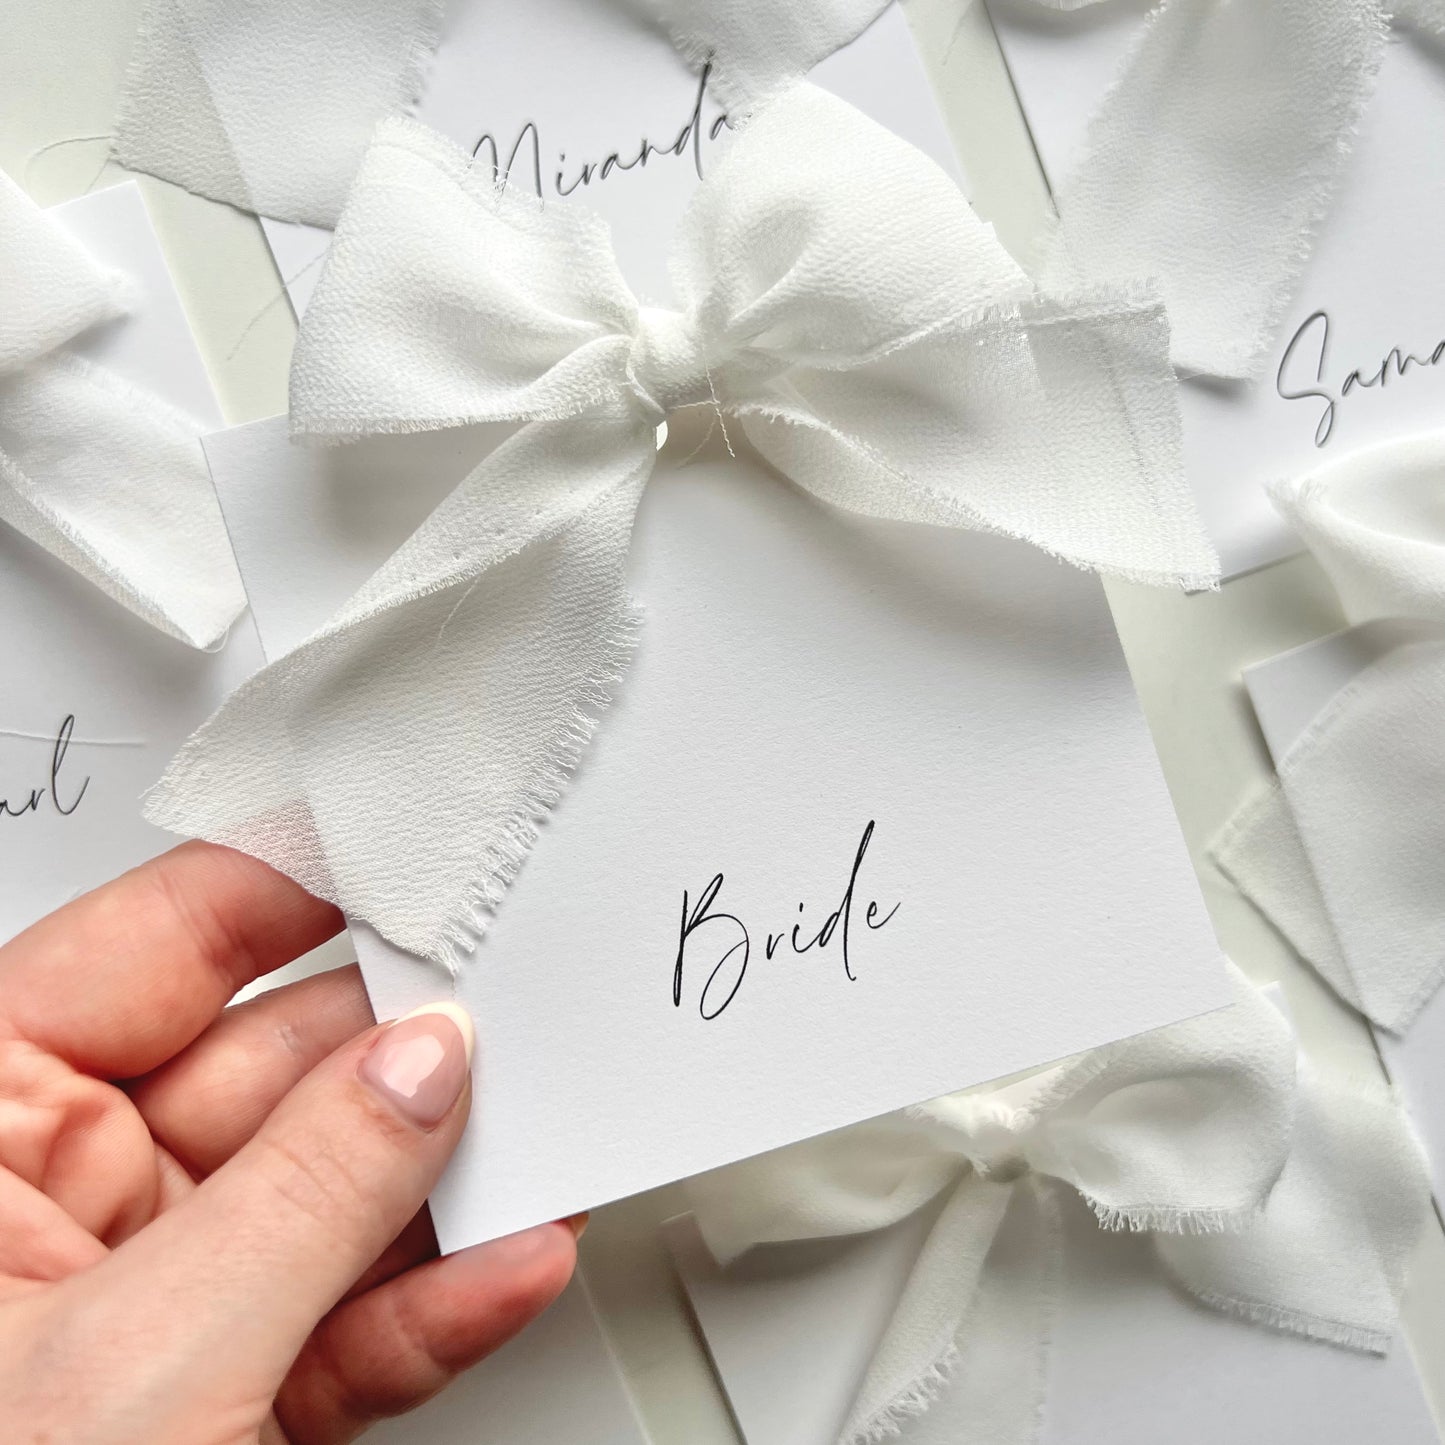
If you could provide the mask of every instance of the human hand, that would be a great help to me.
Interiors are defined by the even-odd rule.
[[[378,1029],[355,967],[319,975],[221,1012],[237,990],[323,942],[343,925],[339,914],[257,860],[223,848],[189,843],[46,918],[0,950],[0,1439],[12,1445],[324,1445],[351,1440],[375,1419],[409,1410],[518,1330],[562,1291],[575,1263],[574,1228],[559,1222],[439,1260],[424,1204],[468,1117],[470,1025],[458,1009],[423,1013]]]

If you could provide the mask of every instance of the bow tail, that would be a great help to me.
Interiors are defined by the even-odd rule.
[[[1392,648],[1336,694],[1278,763],[1279,788],[1245,804],[1214,848],[1222,869],[1274,921],[1337,992],[1381,1027],[1402,1035],[1445,980],[1445,951],[1441,938],[1441,861],[1445,856],[1445,815],[1419,800],[1439,798],[1445,779],[1435,720],[1445,714],[1445,645],[1437,625],[1422,625],[1417,640]],[[1282,876],[1282,859],[1263,852],[1284,837],[1296,863]]]
[[[989,1182],[970,1172],[948,1199],[927,1239],[849,1415],[840,1445],[874,1445],[905,1430],[911,1445],[1028,1445],[1037,1438],[1046,1388],[1047,1342],[1059,1287],[1062,1238],[1052,1185],[1029,1177],[1011,1184]]]
[[[153,626],[199,649],[218,645],[247,603],[193,423],[154,396],[142,394],[109,371],[65,352],[0,376],[0,519],[15,527]]]
[[[1021,539],[1083,568],[1151,584],[1205,587],[1218,580],[1218,560],[1199,522],[1182,461],[1182,429],[1168,347],[1168,327],[1161,306],[1132,296],[1098,293],[1065,304],[1041,302],[966,324],[936,327],[846,370],[795,368],[765,396],[730,402],[751,440],[770,462],[824,501],[868,517],[989,531]]]
[[[1334,1087],[1302,1067],[1293,1143],[1288,1163],[1256,1224],[1227,1240],[1201,1236],[1158,1236],[1154,1244],[1163,1262],[1180,1285],[1205,1304],[1254,1323],[1364,1351],[1385,1353],[1395,1328],[1406,1268],[1428,1211],[1429,1186],[1424,1157],[1397,1102],[1386,1092]]]
[[[1205,849],[1214,868],[1285,938],[1293,949],[1350,1005],[1375,1018],[1374,1007],[1349,968],[1333,930],[1311,864],[1287,797],[1277,782],[1270,782],[1249,795]]]
[[[632,418],[528,425],[484,461],[329,625],[247,682],[185,746],[148,800],[147,816],[159,825],[241,848],[271,863],[408,951],[451,966],[473,945],[536,836],[537,822],[556,801],[629,654],[632,619],[624,583],[635,511],[655,456],[652,432]],[[424,854],[426,869],[398,870],[387,860]],[[435,856],[436,838],[448,839],[446,856]]]
[[[1388,28],[1379,0],[1271,0],[1267,3],[1222,4],[1217,0],[1170,0],[1157,8],[1091,123],[1080,163],[1056,190],[1060,221],[1042,279],[1046,290],[1066,289],[1080,280],[1127,283],[1143,278],[1159,286],[1173,319],[1175,359],[1185,368],[1223,377],[1250,377],[1262,364],[1320,222],[1346,168],[1350,140],[1372,95]]]

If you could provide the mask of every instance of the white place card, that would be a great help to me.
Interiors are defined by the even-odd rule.
[[[1437,238],[1445,218],[1445,53],[1421,37],[1401,32],[1392,37],[1375,93],[1362,122],[1344,183],[1329,209],[1310,263],[1279,330],[1266,375],[1248,385],[1186,380],[1183,395],[1187,462],[1202,514],[1229,576],[1299,551],[1297,540],[1274,511],[1263,488],[1267,481],[1309,473],[1330,457],[1445,422],[1445,271],[1439,263]],[[1056,186],[1070,172],[1091,116],[1156,0],[1121,0],[1064,12],[1034,0],[987,0],[989,9],[1048,180]]]
[[[0,939],[8,938],[56,907],[174,844],[175,839],[140,819],[140,799],[184,739],[261,661],[249,618],[239,620],[228,645],[218,654],[199,653],[156,631],[22,535],[0,524],[0,771],[0,795],[10,806],[0,810]],[[71,348],[160,395],[208,426],[221,426],[222,418],[138,187],[133,181],[68,202],[52,212],[97,258],[128,273],[139,289],[133,313],[78,337]]]
[[[1098,581],[1021,544],[989,536],[855,520],[820,507],[752,464],[723,457],[670,466],[666,454],[642,504],[629,585],[647,614],[637,654],[578,772],[456,989],[479,1025],[477,1114],[432,1207],[444,1245],[453,1249],[1222,1005],[1228,998],[1216,948]],[[320,450],[291,445],[280,418],[209,437],[206,449],[268,654],[291,648],[351,594],[496,438],[462,431]],[[359,957],[380,1016],[437,996],[450,980],[355,928]]]

